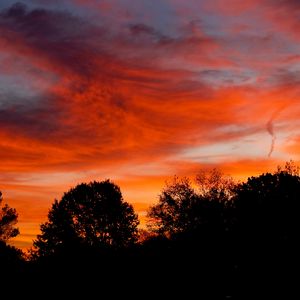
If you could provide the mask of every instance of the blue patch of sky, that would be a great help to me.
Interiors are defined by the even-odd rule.
[[[167,35],[172,28],[169,27],[169,25],[172,21],[173,18],[172,9],[170,5],[163,1],[150,1],[146,0],[134,1],[137,4],[133,5],[133,1],[125,0],[126,1],[120,1],[121,6],[123,10],[129,10],[133,17],[135,22],[139,23],[143,23],[145,22],[149,25],[153,27],[160,32]]]
[[[0,74],[0,108],[4,108],[8,106],[19,105],[24,105],[24,104],[28,105],[37,103],[41,98],[41,91],[39,91],[30,84],[30,82],[23,77],[25,76],[14,74],[10,75],[6,75]]]
[[[258,73],[253,70],[244,69],[244,70],[227,69],[225,70],[219,69],[211,70],[207,69],[200,72],[200,76],[202,80],[203,81],[209,84],[212,84],[217,87],[226,86],[230,86],[234,85],[235,86],[248,85],[255,84]]]
[[[67,10],[71,9],[74,5],[69,1],[65,0],[50,0],[52,1],[46,0],[28,0],[22,2],[27,5],[31,8],[40,8],[60,10]]]
[[[1,0],[0,3],[0,8],[1,10],[7,8],[11,6],[17,2],[16,0]]]
[[[20,3],[25,5],[29,10],[34,9],[48,9],[64,11],[73,12],[76,14],[80,15],[80,9],[76,10],[76,6],[69,1],[65,0],[22,0],[18,1],[14,0],[0,0],[0,11],[2,11],[8,9],[17,3]]]
[[[89,17],[91,13],[90,14],[90,9],[89,9],[82,5],[76,5],[76,3],[71,0],[23,0],[18,1],[14,0],[0,0],[0,10],[7,9],[11,7],[13,5],[17,3],[21,3],[25,5],[29,10],[32,9],[48,9],[58,11],[65,11],[72,14],[77,15],[75,16]]]

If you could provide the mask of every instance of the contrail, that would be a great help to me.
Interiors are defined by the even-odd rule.
[[[274,150],[276,138],[276,136],[274,132],[274,126],[273,124],[274,114],[267,123],[266,126],[266,128],[269,134],[271,135],[272,139],[270,149],[268,155],[268,157],[272,157],[271,156]]]
[[[274,129],[274,122],[275,118],[277,118],[280,113],[285,109],[287,105],[284,105],[278,108],[271,116],[269,120],[266,124],[266,129],[268,133],[269,133],[272,138],[270,148],[268,155],[268,158],[270,158],[273,152],[275,147],[276,135]]]

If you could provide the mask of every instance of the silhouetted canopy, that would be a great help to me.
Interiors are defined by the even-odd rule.
[[[14,226],[17,222],[18,215],[15,209],[9,207],[6,203],[3,207],[2,205],[3,197],[2,199],[2,194],[0,191],[0,208],[1,206],[0,215],[0,241],[4,241],[5,242],[11,238],[15,237],[19,234],[19,230]]]
[[[149,221],[149,229],[157,233],[169,236],[180,233],[189,232],[201,229],[224,228],[226,221],[224,214],[225,207],[233,195],[232,189],[234,185],[231,179],[226,177],[215,169],[209,172],[204,171],[199,172],[196,178],[196,188],[193,187],[191,181],[187,178],[181,178],[175,177],[173,182],[167,184],[160,195],[158,204],[151,207],[148,213]]]
[[[299,235],[300,221],[299,215],[300,209],[300,178],[296,167],[291,163],[287,163],[285,168],[279,168],[277,172],[271,173],[265,173],[257,177],[250,177],[247,182],[239,185],[236,190],[236,197],[235,202],[236,214],[238,221],[238,227],[244,237],[259,238],[265,242],[270,239],[275,239],[284,241]]]
[[[119,248],[128,246],[134,243],[137,238],[137,231],[138,219],[131,205],[124,201],[119,187],[108,180],[107,181],[84,183],[80,184],[66,192],[60,201],[55,201],[48,215],[48,222],[41,225],[41,233],[34,242],[34,246],[39,256],[43,256],[53,254],[60,249],[81,245]]]

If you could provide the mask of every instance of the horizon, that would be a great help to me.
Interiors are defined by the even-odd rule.
[[[277,1],[273,0],[213,0],[165,0],[154,3],[144,0],[63,0],[59,1],[37,0],[19,1],[3,0],[0,5],[0,153],[2,160],[0,172],[0,190],[6,203],[17,209],[19,216],[18,226],[22,233],[10,242],[23,249],[30,247],[53,202],[78,183],[110,179],[120,186],[125,201],[132,203],[137,213],[143,217],[147,208],[158,200],[158,196],[166,181],[175,175],[193,177],[202,169],[218,168],[234,178],[244,180],[248,177],[270,171],[291,159],[298,164],[300,151],[299,104],[300,41],[298,31],[300,3],[292,0]]]

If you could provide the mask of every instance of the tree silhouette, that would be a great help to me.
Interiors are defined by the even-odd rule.
[[[76,186],[65,193],[60,201],[55,201],[48,215],[48,221],[41,225],[41,233],[34,242],[34,246],[37,256],[42,257],[57,253],[60,249],[82,245],[89,247],[100,247],[119,248],[126,247],[132,244],[136,241],[138,236],[137,231],[138,219],[131,205],[124,201],[119,187],[108,180],[100,182],[93,181],[87,184],[83,183]]]
[[[6,242],[8,240],[18,235],[19,234],[19,230],[14,226],[17,222],[17,220],[18,216],[16,211],[14,208],[10,208],[6,203],[3,207],[2,205],[3,197],[2,199],[2,194],[0,191],[0,208],[1,206],[0,215],[0,241]]]
[[[192,187],[191,181],[187,178],[181,178],[175,177],[172,183],[167,183],[159,197],[159,203],[151,207],[148,213],[149,223],[148,225],[151,231],[168,236],[180,233],[191,232],[200,229],[208,228],[212,229],[212,227],[219,228],[225,225],[226,219],[224,213],[224,209],[233,196],[233,182],[230,178],[226,178],[222,173],[215,169],[209,172],[201,171],[196,178],[197,190]]]
[[[23,259],[23,255],[22,251],[14,247],[7,244],[7,241],[11,238],[15,237],[19,234],[19,230],[14,226],[16,225],[18,216],[16,211],[14,208],[10,208],[7,204],[2,205],[3,200],[1,191],[0,193],[0,253],[1,279],[3,283],[7,283],[4,281],[11,276],[9,275],[15,275],[22,267]]]
[[[279,167],[277,171],[272,173],[264,173],[258,176],[248,178],[247,182],[238,185],[236,189],[236,195],[234,201],[235,222],[234,223],[234,238],[236,263],[238,272],[237,278],[242,279],[241,284],[243,290],[251,290],[256,293],[260,293],[264,288],[269,293],[275,286],[282,287],[288,282],[293,282],[294,276],[298,269],[299,255],[299,245],[300,221],[299,217],[300,205],[300,179],[298,169],[293,163],[289,162],[284,168]],[[272,285],[266,288],[266,277]],[[292,288],[292,285],[284,289],[284,293]]]
[[[166,184],[159,197],[159,202],[148,210],[149,224],[149,229],[158,235],[145,240],[143,249],[150,262],[148,269],[154,271],[160,269],[163,264],[165,272],[161,279],[170,278],[174,279],[175,286],[185,286],[185,291],[197,293],[202,292],[211,284],[218,287],[220,294],[225,293],[225,285],[231,290],[230,282],[233,277],[235,261],[233,257],[232,239],[228,233],[231,227],[231,216],[233,208],[234,182],[215,169],[210,171],[202,171],[198,173],[195,184],[187,178],[181,178],[175,177],[172,182]],[[214,293],[214,288],[208,288],[210,298],[219,298]]]
[[[23,261],[23,254],[21,250],[13,246],[7,245],[4,241],[0,241],[0,258],[1,272],[3,276],[4,272],[5,269],[5,275],[6,273],[11,271],[13,274],[16,270],[16,269],[20,268]],[[2,278],[3,277],[1,275],[1,280]]]
[[[250,177],[247,182],[237,186],[235,204],[237,217],[238,221],[237,225],[243,237],[250,239],[260,239],[260,241],[265,243],[270,240],[285,241],[293,239],[299,234],[300,222],[299,216],[300,206],[300,179],[297,167],[290,162],[283,168],[279,167],[277,171],[273,173],[265,173],[257,177]]]
[[[185,231],[188,227],[192,220],[189,214],[192,210],[193,205],[197,200],[197,196],[193,188],[192,188],[190,180],[186,178],[179,179],[178,177],[174,177],[173,182],[167,183],[165,187],[159,197],[159,203],[151,207],[148,213],[149,223],[148,225],[151,231],[153,231],[159,234],[171,235]]]
[[[219,202],[226,202],[232,200],[235,193],[234,191],[236,183],[233,181],[232,177],[224,175],[219,169],[214,168],[214,169],[208,171],[203,169],[199,171],[196,177],[196,183],[198,191],[198,194],[205,198],[213,199]]]

